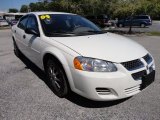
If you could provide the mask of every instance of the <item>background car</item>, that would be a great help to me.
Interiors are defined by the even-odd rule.
[[[110,21],[109,17],[106,15],[102,14],[102,15],[93,16],[95,15],[85,16],[88,20],[89,20],[101,27],[105,27],[108,26],[106,27],[113,26],[114,26],[114,23]]]
[[[9,25],[7,21],[4,19],[0,19],[0,26],[8,26]]]
[[[152,25],[152,21],[149,15],[138,15],[140,16],[135,16],[131,17],[133,18],[129,17],[125,19],[118,20],[117,25],[119,27],[123,27],[132,25],[133,26],[138,26],[143,27],[147,26]]]
[[[17,24],[18,20],[14,19],[10,21],[10,25],[12,26],[16,24]]]
[[[6,20],[10,26],[12,26],[16,24],[17,24],[18,20],[14,19],[8,20],[9,19]]]

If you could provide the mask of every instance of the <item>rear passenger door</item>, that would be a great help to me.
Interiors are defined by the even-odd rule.
[[[133,26],[139,26],[140,24],[139,16],[134,16],[133,19],[133,24],[132,22]]]
[[[130,26],[131,22],[131,17],[129,17],[125,19],[124,26]]]
[[[17,29],[14,30],[15,34],[15,39],[18,46],[18,47],[23,54],[26,54],[27,46],[25,42],[24,41],[24,36],[27,23],[28,19],[28,15],[27,15],[23,17],[22,17],[19,22],[17,26]]]

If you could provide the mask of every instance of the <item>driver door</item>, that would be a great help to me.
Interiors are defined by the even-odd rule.
[[[38,66],[39,66],[40,62],[40,43],[41,45],[40,33],[39,35],[29,34],[25,33],[25,44],[27,44],[27,57],[34,63]],[[30,15],[28,19],[27,26],[26,24],[26,29],[31,29],[37,32],[38,33],[39,33],[39,29],[37,20],[36,16],[32,15]]]

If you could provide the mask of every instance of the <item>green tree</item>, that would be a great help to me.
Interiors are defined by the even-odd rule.
[[[29,6],[32,12],[35,11],[37,11],[37,3],[30,3]]]
[[[113,18],[117,18],[118,17],[119,19],[124,18],[130,16],[134,14],[138,15],[143,14],[147,14],[151,16],[152,18],[156,19],[160,19],[160,4],[159,0],[38,0],[41,2],[34,3],[30,3],[29,6],[32,12],[33,11],[53,11],[70,12],[79,14],[84,15],[91,15],[106,14]],[[22,12],[26,12],[28,11],[28,7],[25,5],[23,5],[20,11]]]
[[[20,11],[20,12],[24,13],[28,12],[28,6],[26,5],[22,5]]]

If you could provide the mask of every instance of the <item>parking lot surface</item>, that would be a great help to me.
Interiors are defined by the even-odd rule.
[[[15,56],[13,52],[12,40],[10,30],[0,30],[0,120],[159,120],[160,118],[160,37],[152,36],[127,36],[143,45],[152,54],[155,59],[156,65],[156,78],[154,83],[137,95],[127,99],[123,100],[107,102],[94,102],[86,99],[75,94],[70,95],[68,98],[64,98],[62,99],[55,96],[45,79],[45,76],[41,70],[40,70],[29,61],[27,59],[23,58],[20,59]]]

